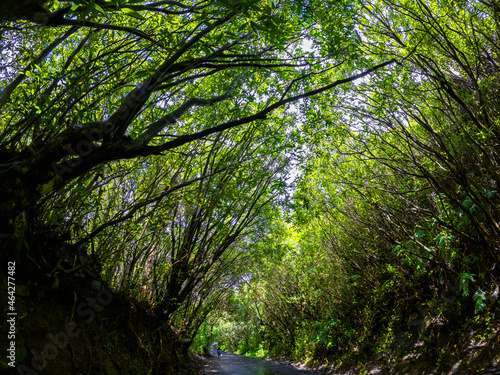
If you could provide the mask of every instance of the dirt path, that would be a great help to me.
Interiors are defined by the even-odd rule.
[[[299,370],[289,365],[285,365],[275,362],[254,358],[247,357],[230,353],[222,352],[222,354],[219,358],[212,361],[204,370],[204,375],[317,375],[319,372],[303,370]]]

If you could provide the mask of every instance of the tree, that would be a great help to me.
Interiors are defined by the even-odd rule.
[[[342,347],[348,345],[373,354],[373,342],[380,342],[381,350],[407,351],[418,339],[423,339],[428,350],[435,342],[436,332],[460,332],[467,319],[483,314],[496,303],[499,285],[497,176],[498,172],[498,101],[494,93],[498,86],[497,8],[491,2],[401,1],[383,1],[365,4],[366,13],[360,19],[360,29],[366,39],[366,53],[382,58],[395,57],[400,63],[351,85],[350,89],[331,98],[312,99],[308,118],[327,133],[311,151],[298,196],[309,214],[315,212],[323,229],[326,240],[320,250],[333,255],[344,279],[339,282],[340,302],[329,312],[356,333],[356,343],[351,342],[332,326],[326,329]],[[432,327],[428,317],[441,320],[444,328]],[[342,314],[347,308],[352,318]]]
[[[4,198],[0,204],[0,230],[2,234],[2,257],[19,262],[19,279],[37,280],[37,287],[56,289],[62,274],[78,273],[94,262],[106,281],[149,303],[164,321],[176,327],[179,343],[175,350],[184,354],[211,308],[237,283],[252,249],[241,241],[253,232],[264,228],[270,216],[267,205],[283,193],[284,173],[299,116],[293,104],[365,76],[393,62],[355,64],[359,56],[353,23],[356,10],[349,2],[242,1],[236,2],[223,0],[191,2],[165,1],[57,1],[35,2],[27,0],[18,3],[8,2],[2,4],[1,42],[0,151],[0,188]],[[304,40],[311,41],[315,52],[307,51]]]
[[[265,339],[271,348],[291,355],[352,364],[373,356],[395,357],[417,351],[429,363],[439,363],[443,371],[448,371],[447,357],[428,353],[443,345],[445,336],[463,337],[464,328],[493,318],[498,308],[499,272],[498,221],[500,217],[498,187],[499,162],[498,111],[498,5],[487,1],[385,1],[363,2],[358,25],[367,59],[380,60],[395,58],[397,63],[364,79],[336,89],[335,95],[308,98],[303,110],[305,154],[294,200],[294,233],[275,234],[283,243],[294,242],[283,258],[274,259],[272,253],[255,260],[250,292],[243,288],[237,292],[258,301],[260,314],[277,325],[261,328],[269,334]],[[244,311],[252,310],[254,304],[246,302]],[[264,240],[258,246],[274,248]],[[246,317],[234,313],[228,320]],[[255,332],[261,329],[255,325],[246,329]]]
[[[325,92],[341,84],[355,80],[392,63],[388,61],[340,78],[331,70],[357,57],[351,17],[344,17],[356,11],[346,3],[312,3],[280,2],[273,4],[263,1],[230,2],[222,1],[192,3],[172,2],[122,2],[64,1],[44,2],[42,19],[32,19],[34,2],[26,1],[22,10],[11,8],[11,23],[5,22],[2,29],[3,59],[10,66],[3,70],[4,85],[0,99],[2,113],[1,136],[3,161],[0,172],[3,196],[0,223],[4,237],[9,235],[6,255],[20,259],[23,239],[31,221],[38,216],[39,202],[51,197],[71,182],[83,176],[96,175],[97,171],[120,160],[132,160],[155,155],[165,155],[190,143],[201,142],[230,129],[257,122],[265,130],[271,113],[301,99]],[[306,38],[322,48],[318,53],[306,53],[300,43]],[[337,44],[327,43],[330,36],[317,30],[330,30],[335,24]],[[326,15],[323,11],[327,8],[335,10]],[[12,1],[4,5],[14,7]]]

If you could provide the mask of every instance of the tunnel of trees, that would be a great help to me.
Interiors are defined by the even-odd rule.
[[[108,285],[127,294],[158,317],[158,330],[166,323],[177,337],[176,352],[205,351],[212,341],[219,341],[228,350],[262,356],[283,354],[315,363],[356,363],[388,352],[400,355],[417,351],[432,357],[443,370],[454,364],[441,359],[434,349],[458,340],[474,327],[483,340],[497,336],[500,283],[500,5],[495,0],[202,0],[198,1],[86,0],[23,1],[0,4],[0,245],[4,280],[8,262],[15,262],[18,281],[54,293],[83,268],[90,268]]]

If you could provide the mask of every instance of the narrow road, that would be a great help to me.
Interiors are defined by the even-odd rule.
[[[204,370],[204,375],[316,375],[320,373],[313,371],[299,370],[289,365],[285,365],[275,362],[254,358],[247,357],[230,353],[222,352],[221,356],[211,362]]]
[[[247,357],[230,353],[222,352],[221,356],[211,361],[204,369],[203,375],[320,375],[320,372],[312,370],[299,370],[290,365],[286,365],[271,361],[268,361],[256,358]],[[480,372],[470,373],[464,373],[461,375],[500,375],[500,367],[486,369]]]

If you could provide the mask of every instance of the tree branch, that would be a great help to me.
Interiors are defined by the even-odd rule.
[[[140,202],[135,205],[129,210],[127,214],[123,215],[118,218],[109,221],[99,226],[89,234],[72,245],[75,248],[77,248],[86,242],[90,240],[96,236],[101,232],[109,227],[117,224],[133,217],[136,212],[143,207],[161,200],[176,191],[193,183],[211,176],[222,171],[217,171],[208,175],[201,176],[188,181],[186,181],[175,186],[170,188],[157,196],[153,198],[147,199]]]
[[[232,18],[237,12],[232,12],[227,16],[220,19],[215,22],[201,31],[189,40],[161,65],[153,75],[147,78],[134,89],[126,96],[124,101],[111,117],[106,121],[107,125],[115,129],[115,136],[120,136],[124,134],[128,126],[139,112],[143,105],[158,86],[162,78],[171,68],[179,58],[203,37],[212,31],[215,27],[223,24]]]
[[[179,147],[183,145],[213,134],[255,121],[265,119],[267,115],[276,109],[290,103],[322,93],[342,84],[352,82],[368,75],[371,73],[396,62],[395,58],[388,61],[377,65],[353,76],[335,81],[329,85],[281,100],[252,115],[207,129],[192,134],[182,135],[173,140],[166,143],[160,146],[144,147],[137,149],[129,149],[131,154],[143,155],[156,154]]]
[[[60,37],[54,41],[41,52],[39,56],[24,69],[22,73],[17,76],[5,89],[0,95],[0,107],[7,102],[10,97],[12,93],[22,82],[26,77],[26,72],[33,70],[35,66],[41,63],[57,46],[64,41],[75,32],[80,28],[75,26],[71,28]]]
[[[159,44],[160,43],[145,33],[137,29],[131,27],[106,24],[98,23],[90,21],[82,20],[75,20],[61,19],[57,24],[51,26],[59,26],[68,25],[82,27],[88,27],[93,28],[99,30],[113,30],[126,32],[132,34],[141,38],[149,41],[155,44]]]
[[[140,135],[131,145],[132,148],[145,145],[168,125],[174,123],[185,113],[194,106],[210,106],[222,101],[227,100],[231,95],[241,77],[241,74],[232,82],[228,90],[221,95],[208,99],[192,98],[187,100],[179,107],[159,120],[150,125],[143,134]]]

